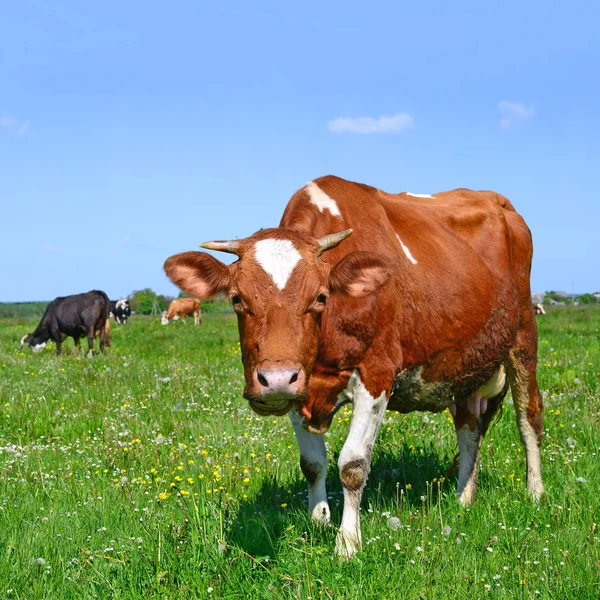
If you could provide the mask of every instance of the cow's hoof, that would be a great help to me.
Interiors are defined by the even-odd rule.
[[[336,537],[336,554],[340,560],[350,560],[357,552],[361,550],[361,542],[355,537],[339,531]]]
[[[545,494],[544,488],[542,482],[536,482],[533,484],[528,486],[528,494],[533,502],[538,503],[541,501]]]
[[[465,507],[469,507],[475,500],[476,494],[476,490],[475,486],[471,485],[467,485],[462,492],[457,492],[457,498],[460,506]]]
[[[317,522],[321,524],[326,524],[330,523],[331,518],[329,506],[328,506],[327,502],[320,502],[312,509],[311,514],[313,521]]]

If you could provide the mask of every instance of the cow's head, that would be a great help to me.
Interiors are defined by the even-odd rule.
[[[45,349],[46,345],[46,341],[38,340],[34,339],[33,334],[27,334],[21,338],[20,344],[20,348],[22,348],[26,345],[29,345],[33,352],[37,354],[38,353]]]
[[[244,240],[203,243],[201,247],[237,254],[239,260],[228,266],[207,254],[199,252],[187,252],[170,257],[163,266],[169,278],[184,291],[197,298],[209,298],[224,293],[230,298],[238,318],[240,341],[246,383],[244,395],[256,413],[281,415],[303,402],[308,392],[308,382],[318,353],[321,322],[330,295],[340,293],[360,297],[371,293],[388,279],[388,268],[377,255],[364,252],[351,253],[333,266],[321,260],[321,254],[337,246],[353,232],[348,230],[316,239],[283,229],[266,229]]]

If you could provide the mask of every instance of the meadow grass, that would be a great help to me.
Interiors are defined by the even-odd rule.
[[[485,438],[477,502],[469,509],[459,509],[455,496],[456,473],[449,470],[458,448],[449,413],[388,414],[374,450],[373,467],[361,506],[363,549],[352,561],[342,562],[334,556],[334,541],[343,503],[336,462],[348,428],[351,409],[340,412],[326,438],[331,463],[327,478],[333,525],[325,527],[311,523],[306,511],[307,496],[292,428],[287,418],[261,418],[253,414],[241,396],[243,381],[234,314],[205,315],[203,326],[175,323],[163,328],[157,319],[135,317],[125,326],[113,325],[112,350],[89,359],[74,353],[72,342],[65,342],[65,355],[56,357],[53,345],[39,356],[18,348],[18,340],[36,324],[30,320],[0,320],[0,598],[28,598],[329,598],[600,598],[599,532],[600,308],[554,310],[540,320],[539,380],[545,402],[542,464],[547,496],[538,506],[526,498],[525,458],[516,427],[512,402],[507,397],[502,416]]]

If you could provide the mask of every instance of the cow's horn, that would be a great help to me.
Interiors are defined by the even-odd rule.
[[[330,249],[334,248],[340,244],[344,240],[353,233],[353,229],[349,229],[336,233],[327,235],[323,237],[318,240],[319,248],[318,255]]]
[[[21,338],[20,343],[20,347],[22,348],[25,344],[25,340],[28,338],[29,334],[27,334]]]
[[[211,241],[200,244],[200,247],[212,250],[225,252],[234,254],[239,255],[240,247],[240,240],[228,240],[226,241]]]

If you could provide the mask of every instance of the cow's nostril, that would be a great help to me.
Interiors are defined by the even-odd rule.
[[[260,384],[264,387],[269,387],[269,385],[267,380],[259,371],[257,374],[257,378]]]
[[[295,383],[298,379],[298,371],[296,370],[293,374],[291,378],[289,383],[291,384]]]

